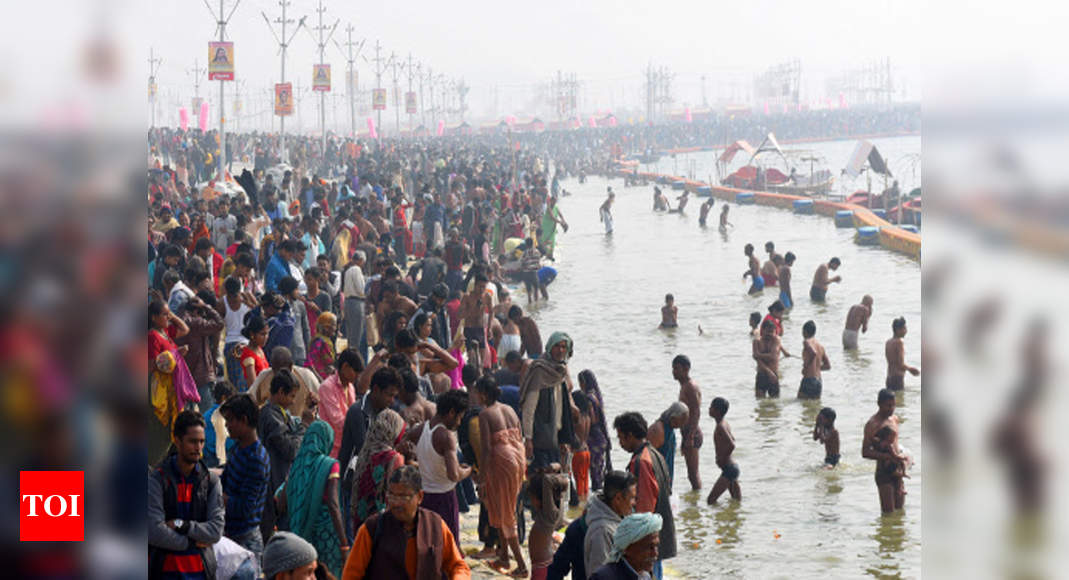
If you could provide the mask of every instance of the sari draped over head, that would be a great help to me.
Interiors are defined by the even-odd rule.
[[[324,496],[328,479],[337,461],[329,456],[333,445],[334,433],[329,424],[318,419],[308,427],[298,452],[291,466],[285,488],[290,530],[314,545],[320,558],[335,575],[340,577],[342,563],[339,552],[340,540],[337,536]]]
[[[405,422],[399,414],[391,409],[384,409],[377,416],[358,455],[353,458],[346,476],[352,478],[351,504],[363,520],[385,508],[385,496],[387,485],[387,470],[398,453],[395,448],[405,430]],[[354,522],[354,529],[360,525]]]

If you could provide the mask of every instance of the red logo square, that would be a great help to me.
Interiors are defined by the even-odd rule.
[[[20,541],[84,541],[84,471],[20,471]]]

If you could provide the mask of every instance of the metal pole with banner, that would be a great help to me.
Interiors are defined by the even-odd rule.
[[[276,116],[283,117],[292,115],[294,110],[292,86],[292,83],[275,83],[275,104],[274,108]]]

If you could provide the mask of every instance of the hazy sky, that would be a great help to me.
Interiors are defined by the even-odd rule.
[[[803,100],[823,98],[825,77],[889,56],[897,78],[909,97],[918,98],[923,49],[916,40],[923,11],[919,0],[846,2],[755,0],[727,4],[719,2],[632,2],[548,0],[526,4],[480,0],[461,2],[324,2],[327,25],[341,19],[335,39],[344,41],[345,25],[352,22],[356,39],[368,38],[363,54],[372,58],[374,41],[382,42],[386,57],[392,50],[407,58],[408,53],[437,72],[463,78],[470,85],[469,106],[475,115],[490,111],[492,87],[498,87],[498,108],[502,115],[523,108],[537,83],[546,83],[558,70],[578,75],[583,87],[581,107],[604,109],[639,105],[645,64],[666,65],[676,74],[674,90],[677,106],[701,104],[701,75],[705,75],[709,101],[727,93],[732,82],[748,91],[754,74],[768,67],[797,57],[803,65]],[[180,91],[184,105],[192,95],[194,59],[205,67],[208,41],[216,29],[203,0],[149,0],[150,19],[160,25],[147,41],[163,61],[159,76],[163,101]],[[278,49],[260,11],[275,19],[280,11],[278,0],[241,0],[226,32],[235,45],[238,78],[246,81],[245,88],[265,99],[266,89],[279,80]],[[287,63],[287,80],[308,86],[317,49],[310,33],[301,30],[292,42]],[[336,89],[344,82],[345,59],[333,43],[326,50]],[[308,24],[317,25],[315,0],[293,0],[288,9],[288,17],[308,16]],[[361,90],[373,87],[372,65],[358,62]],[[218,84],[202,80],[201,95],[218,95]],[[235,0],[223,0],[228,13]]]

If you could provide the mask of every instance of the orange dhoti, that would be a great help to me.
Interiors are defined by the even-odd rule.
[[[498,530],[502,537],[506,539],[516,537],[517,533],[515,510],[517,498],[523,481],[526,464],[525,450],[519,429],[512,428],[497,431],[490,435],[490,450],[482,450],[486,458],[482,486],[483,497],[482,504],[486,509],[490,525]]]

